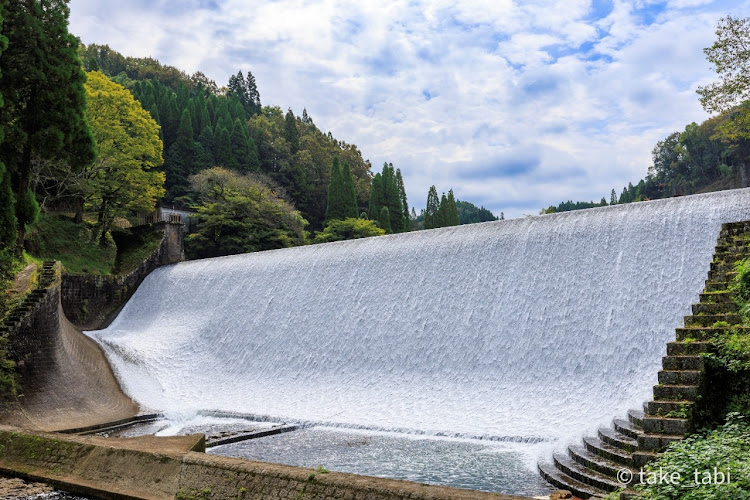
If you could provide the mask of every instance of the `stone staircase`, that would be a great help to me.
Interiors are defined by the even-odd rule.
[[[646,402],[641,410],[629,410],[626,419],[615,419],[610,428],[600,428],[596,436],[584,437],[582,444],[569,446],[567,455],[557,453],[553,455],[553,464],[538,464],[540,474],[550,483],[583,499],[601,497],[624,487],[638,483],[640,470],[673,442],[681,440],[693,430],[693,414],[700,401],[705,379],[703,354],[710,351],[710,339],[742,321],[728,286],[735,274],[734,263],[750,256],[750,222],[723,224],[718,240],[704,292],[700,294],[700,302],[692,306],[692,315],[685,317],[685,327],[676,329],[676,341],[667,343],[667,356],[663,358],[657,384],[653,389],[653,400]],[[637,497],[635,490],[627,489],[620,495],[623,499]]]
[[[45,261],[39,271],[39,277],[37,287],[29,293],[23,301],[14,308],[0,324],[0,335],[8,334],[20,327],[23,321],[26,320],[37,305],[46,295],[50,286],[55,282],[57,274],[56,265],[56,261]]]

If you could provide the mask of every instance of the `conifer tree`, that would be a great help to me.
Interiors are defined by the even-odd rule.
[[[222,127],[219,127],[216,132],[214,138],[214,157],[217,165],[227,167],[232,161],[232,149],[230,136],[226,128]]]
[[[383,206],[380,213],[380,220],[379,222],[382,229],[386,231],[386,234],[392,234],[393,230],[390,223],[391,217],[387,206]]]
[[[215,166],[214,155],[214,146],[213,133],[209,122],[201,132],[198,139],[198,144],[201,146],[196,155],[195,166],[195,171],[198,172]]]
[[[43,2],[38,0],[18,0],[3,3],[4,9],[3,36],[7,38],[8,44],[0,59],[0,92],[4,100],[4,107],[0,108],[0,127],[5,131],[5,140],[0,151],[0,160],[12,173],[12,186],[17,200],[27,197],[33,158],[64,161],[76,170],[92,162],[95,156],[94,141],[85,116],[86,100],[84,86],[85,76],[77,55],[78,39],[68,32],[68,1]],[[16,213],[18,237],[16,247],[17,254],[21,252],[29,211],[23,209],[23,213]]]
[[[171,147],[167,156],[167,160],[164,165],[166,177],[165,186],[168,198],[173,200],[178,197],[184,195],[187,189],[188,183],[188,176],[194,173],[194,163],[196,159],[196,152],[195,142],[193,139],[192,118],[187,107],[183,112],[176,139],[174,143]]]
[[[342,191],[342,201],[343,205],[342,210],[344,217],[342,218],[357,218],[358,210],[356,192],[353,178],[348,161],[344,161],[341,171]]]
[[[247,172],[252,169],[251,160],[251,153],[246,126],[242,124],[239,119],[235,120],[232,134],[230,139],[232,151],[232,162],[225,166],[232,168],[236,168],[243,172]]]
[[[448,200],[444,192],[442,194],[438,208],[436,226],[437,228],[444,227],[448,226],[447,222],[449,217],[448,212],[449,211]]]
[[[450,189],[447,199],[446,216],[445,226],[456,226],[460,225],[459,218],[457,207],[454,195],[452,189]]]
[[[326,209],[324,225],[328,223],[328,221],[335,219],[344,219],[343,214],[339,209],[342,205],[343,183],[341,178],[341,174],[338,155],[334,155],[331,170],[327,196],[327,207]]]
[[[403,178],[400,169],[396,170],[397,183],[403,216],[402,222],[403,226],[403,231],[408,231],[410,227],[409,221],[410,219],[409,211]]]
[[[371,184],[369,204],[368,212],[373,219],[373,220],[377,221],[380,215],[380,210],[384,203],[382,179],[382,173],[376,173]]]
[[[300,148],[299,139],[299,133],[297,129],[296,119],[290,107],[285,116],[285,136],[290,146],[290,151],[292,155],[296,154]]]
[[[2,162],[0,162],[0,271],[4,271],[11,261],[11,254],[16,242],[16,225],[17,221],[15,215],[15,198],[12,191],[11,182],[11,174]],[[7,47],[7,38],[0,33],[0,58],[2,57],[2,53]],[[4,129],[0,123],[0,144],[2,144],[4,137]],[[0,9],[0,28],[2,28],[3,19],[2,14],[2,9]],[[3,107],[3,97],[0,93],[0,107]]]
[[[431,229],[439,227],[438,220],[438,212],[440,207],[440,203],[435,186],[434,185],[429,188],[424,219],[424,229]]]

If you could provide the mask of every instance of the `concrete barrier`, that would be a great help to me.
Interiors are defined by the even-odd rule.
[[[333,472],[323,473],[311,469],[243,460],[203,453],[205,442],[202,435],[162,438],[150,436],[124,439],[75,436],[25,431],[0,425],[0,472],[31,480],[48,482],[68,491],[111,499],[214,499],[289,500],[343,499],[358,500],[428,500],[520,500],[524,497],[481,492],[388,479]]]

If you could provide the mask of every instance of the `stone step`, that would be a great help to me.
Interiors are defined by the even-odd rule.
[[[635,409],[630,409],[627,413],[627,417],[629,421],[633,426],[637,427],[642,428],[643,419],[645,415],[643,411]]]
[[[696,385],[655,385],[653,388],[654,399],[659,400],[682,400],[697,401],[699,394],[699,387]]]
[[[598,431],[598,436],[601,441],[609,445],[620,449],[628,453],[632,453],[638,449],[637,440],[620,433],[613,429],[609,428],[600,428]]]
[[[611,461],[625,466],[632,467],[633,463],[632,454],[610,445],[602,441],[597,437],[591,436],[583,438],[585,448],[591,453]]]
[[[729,283],[725,280],[719,281],[705,280],[705,291],[708,292],[723,291],[727,291]]]
[[[604,498],[608,492],[580,482],[568,476],[550,464],[538,464],[538,469],[542,477],[548,482],[558,488],[569,491],[576,496],[583,499],[594,498]]]
[[[733,280],[736,276],[738,272],[732,271],[708,271],[708,281],[725,281],[729,282]]]
[[[558,453],[554,453],[553,458],[555,467],[566,475],[580,482],[604,491],[610,492],[620,489],[623,485],[619,483],[614,479],[584,466],[578,463],[569,457]]]
[[[644,434],[639,436],[637,441],[639,450],[659,452],[664,451],[671,444],[678,441],[682,441],[685,437],[682,435],[654,434]]]
[[[638,436],[643,433],[642,429],[632,424],[629,420],[621,419],[614,419],[613,422],[614,430],[632,439],[637,439]]]
[[[692,427],[689,419],[683,418],[679,418],[652,416],[644,416],[642,430],[643,428],[644,433],[651,434],[685,435],[692,431]]]
[[[644,403],[644,409],[646,414],[650,416],[661,416],[665,417],[669,416],[677,418],[686,418],[691,414],[694,401],[682,400],[654,400]]]
[[[640,450],[632,454],[633,467],[639,470],[643,469],[647,464],[655,459],[659,456],[657,452]]]
[[[676,339],[679,343],[689,339],[691,340],[706,341],[726,333],[730,327],[712,327],[701,327],[679,328],[676,329]],[[733,326],[732,329],[738,329],[743,330],[746,332],[750,332],[750,328],[742,326]]]
[[[695,341],[684,341],[680,342],[676,341],[667,343],[667,356],[682,356],[703,354],[711,351],[712,347],[711,342]]]
[[[684,317],[684,322],[686,327],[694,326],[707,327],[713,326],[716,322],[720,321],[725,322],[731,325],[736,325],[742,323],[742,317],[737,314],[708,314],[704,315],[693,315]]]
[[[703,356],[697,355],[691,356],[666,356],[662,358],[662,365],[664,370],[703,370],[705,365],[705,360]]]
[[[692,311],[693,315],[706,314],[712,315],[715,314],[732,314],[738,312],[738,307],[736,303],[732,302],[723,302],[721,303],[701,303],[692,305]]]
[[[595,454],[586,449],[584,446],[576,445],[571,445],[568,449],[569,456],[576,462],[581,465],[607,476],[612,479],[616,479],[618,472],[624,469],[629,471],[635,475],[636,470],[617,463]]]
[[[704,293],[706,292],[700,294],[700,303],[733,303],[733,298],[734,296],[732,292],[728,290],[722,290],[717,292],[709,293]]]
[[[658,383],[664,385],[692,385],[696,386],[700,385],[702,378],[702,372],[699,370],[661,370],[658,374]]]

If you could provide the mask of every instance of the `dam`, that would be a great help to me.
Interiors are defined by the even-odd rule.
[[[721,223],[750,219],[750,190],[745,189],[579,211],[188,262],[161,267],[150,274],[108,329],[88,333],[102,346],[125,393],[148,410],[161,412],[175,429],[211,414],[243,415],[259,420],[347,430],[358,433],[445,438],[462,442],[507,444],[532,473],[536,458],[570,442],[648,399],[666,346],[701,291]]]

